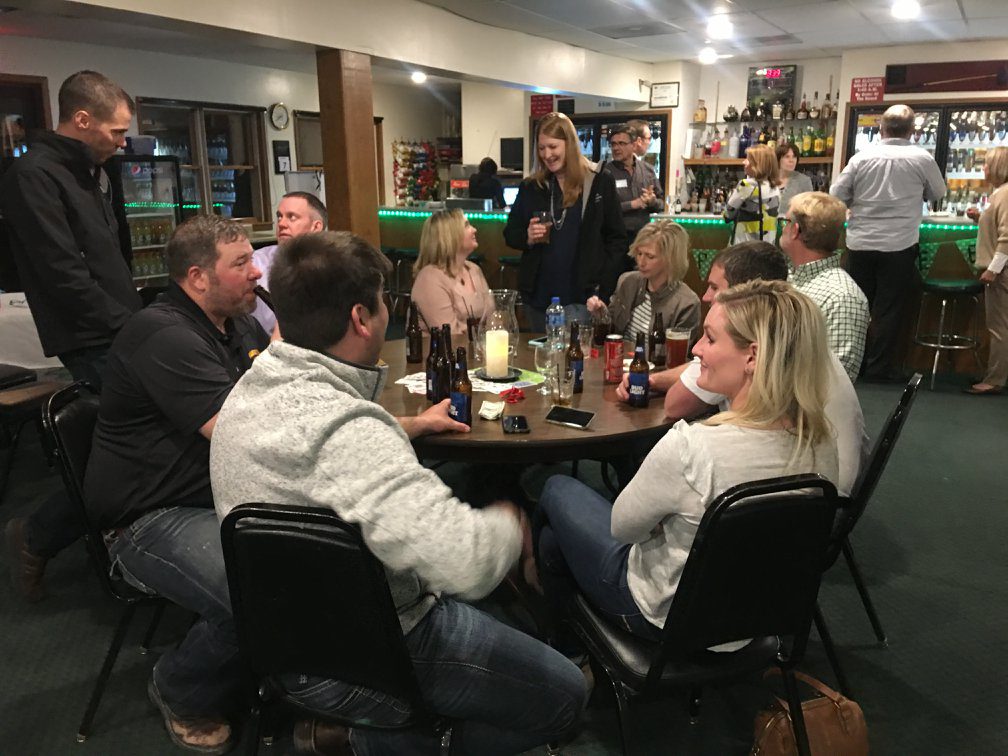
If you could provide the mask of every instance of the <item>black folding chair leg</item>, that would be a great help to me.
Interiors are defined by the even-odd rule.
[[[0,503],[2,503],[18,444],[21,432],[25,424],[20,422],[11,434],[8,430],[5,434],[8,438],[9,443],[0,470]]]
[[[617,716],[619,725],[621,741],[624,756],[629,756],[631,753],[630,742],[630,735],[633,731],[633,724],[630,717],[630,698],[625,687],[621,683],[610,676],[610,681],[614,691],[617,703]]]
[[[827,657],[838,683],[839,690],[848,698],[854,699],[850,686],[841,666],[833,641],[818,603],[815,610],[814,619],[816,628],[822,642]]]
[[[798,695],[796,682],[791,669],[784,669],[783,676],[787,700],[789,706],[797,749],[800,756],[812,756],[809,744],[801,706],[801,701]]]
[[[700,711],[702,696],[702,691],[700,686],[691,686],[689,697],[689,716],[691,725],[696,724],[699,720]]]
[[[153,615],[140,647],[140,652],[143,656],[147,654],[153,641],[153,638],[162,617],[166,605],[163,601],[155,605]]]
[[[877,639],[882,647],[888,647],[887,638],[865,584],[859,567],[856,561],[849,539],[845,538],[842,548],[843,553],[854,582],[872,626]]]
[[[90,733],[92,723],[114,665],[135,611],[135,605],[131,604],[126,607],[121,617],[92,692],[88,705],[78,730],[77,741],[83,743]]]

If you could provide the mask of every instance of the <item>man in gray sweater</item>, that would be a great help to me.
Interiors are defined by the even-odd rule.
[[[369,548],[386,567],[389,584],[425,700],[436,713],[456,722],[453,737],[460,753],[498,754],[518,753],[564,737],[577,722],[586,699],[586,685],[580,670],[555,650],[457,600],[482,598],[495,588],[512,566],[531,551],[528,526],[518,507],[504,500],[479,511],[456,499],[436,475],[419,463],[409,441],[409,431],[377,403],[386,376],[377,364],[389,316],[380,292],[389,263],[365,240],[344,232],[307,235],[293,240],[277,253],[272,272],[271,290],[284,342],[274,342],[232,391],[220,413],[211,445],[211,475],[217,512],[222,519],[233,507],[248,501],[331,507],[346,521],[358,525]],[[390,702],[354,693],[353,685],[302,677],[288,691],[316,709],[393,723],[403,715]],[[349,739],[357,752],[436,753],[436,742],[426,729],[389,732],[353,730]]]

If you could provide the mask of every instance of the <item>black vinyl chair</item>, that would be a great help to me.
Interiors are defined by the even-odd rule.
[[[93,566],[103,587],[110,595],[125,605],[93,689],[77,735],[78,742],[84,742],[90,733],[94,717],[137,607],[141,605],[154,606],[152,619],[141,645],[141,653],[146,653],[167,602],[162,598],[139,591],[114,574],[102,533],[91,519],[85,505],[83,481],[92,445],[92,438],[98,415],[98,395],[88,382],[77,382],[53,394],[43,409],[42,418],[43,430],[54,452],[57,465],[62,475],[67,494],[83,518],[85,529],[84,540]]]
[[[448,754],[452,730],[425,708],[386,578],[384,567],[366,547],[358,529],[342,521],[331,509],[244,503],[230,512],[222,522],[222,543],[240,654],[256,680],[257,692],[252,706],[250,752],[258,752],[262,709],[276,703],[347,726],[389,730],[426,726],[441,740],[441,753]],[[410,720],[390,726],[371,721],[353,721],[308,708],[289,695],[279,683],[278,676],[291,674],[323,677],[369,688],[409,703]]]
[[[800,755],[808,756],[809,748],[793,670],[804,658],[822,573],[826,566],[839,502],[833,484],[818,475],[799,475],[746,483],[728,490],[713,501],[702,519],[667,616],[660,642],[652,642],[627,633],[597,611],[580,594],[575,598],[570,622],[608,677],[615,691],[624,753],[629,753],[631,703],[690,688],[690,716],[696,721],[701,685],[745,677],[776,663],[781,669]],[[711,646],[747,638],[754,640],[735,652],[708,652]],[[791,637],[789,648],[781,638]]]

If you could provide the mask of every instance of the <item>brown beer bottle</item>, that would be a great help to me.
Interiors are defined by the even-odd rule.
[[[569,345],[566,351],[566,369],[572,373],[573,377],[573,384],[572,393],[577,394],[583,393],[583,381],[584,355],[580,345],[580,334],[579,336],[580,324],[576,321],[572,321],[570,328],[570,338]]]
[[[466,352],[465,348],[459,347],[457,351],[455,366],[455,375],[451,385],[449,414],[454,420],[472,426],[472,385],[468,376]]]
[[[666,342],[665,331],[662,312],[657,312],[655,316],[653,326],[648,338],[648,348],[649,360],[656,365],[665,365],[666,361]]]
[[[450,396],[452,376],[452,371],[451,358],[448,351],[449,347],[444,337],[445,331],[442,330],[437,357],[435,363],[435,395],[434,402],[439,403]]]
[[[406,359],[407,363],[419,363],[423,361],[422,346],[422,331],[419,325],[418,311],[415,303],[411,302],[409,309],[408,325],[406,330],[407,350],[407,355]]]
[[[447,398],[451,383],[454,377],[454,353],[452,345],[450,324],[443,324],[442,327],[441,341],[444,348],[446,359],[447,359],[449,376],[448,379],[448,389],[442,398]]]
[[[429,401],[436,402],[435,396],[437,381],[437,360],[439,352],[440,332],[437,328],[432,327],[430,330],[430,351],[425,364],[426,372],[426,397]]]
[[[642,331],[637,333],[634,357],[629,366],[628,374],[629,382],[628,392],[629,396],[628,404],[632,407],[642,408],[647,406],[649,397],[649,369],[645,356],[644,335]]]

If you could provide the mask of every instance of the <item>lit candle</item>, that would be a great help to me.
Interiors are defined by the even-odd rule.
[[[504,330],[490,330],[485,333],[486,374],[490,378],[503,378],[507,376],[508,370],[508,332]]]

